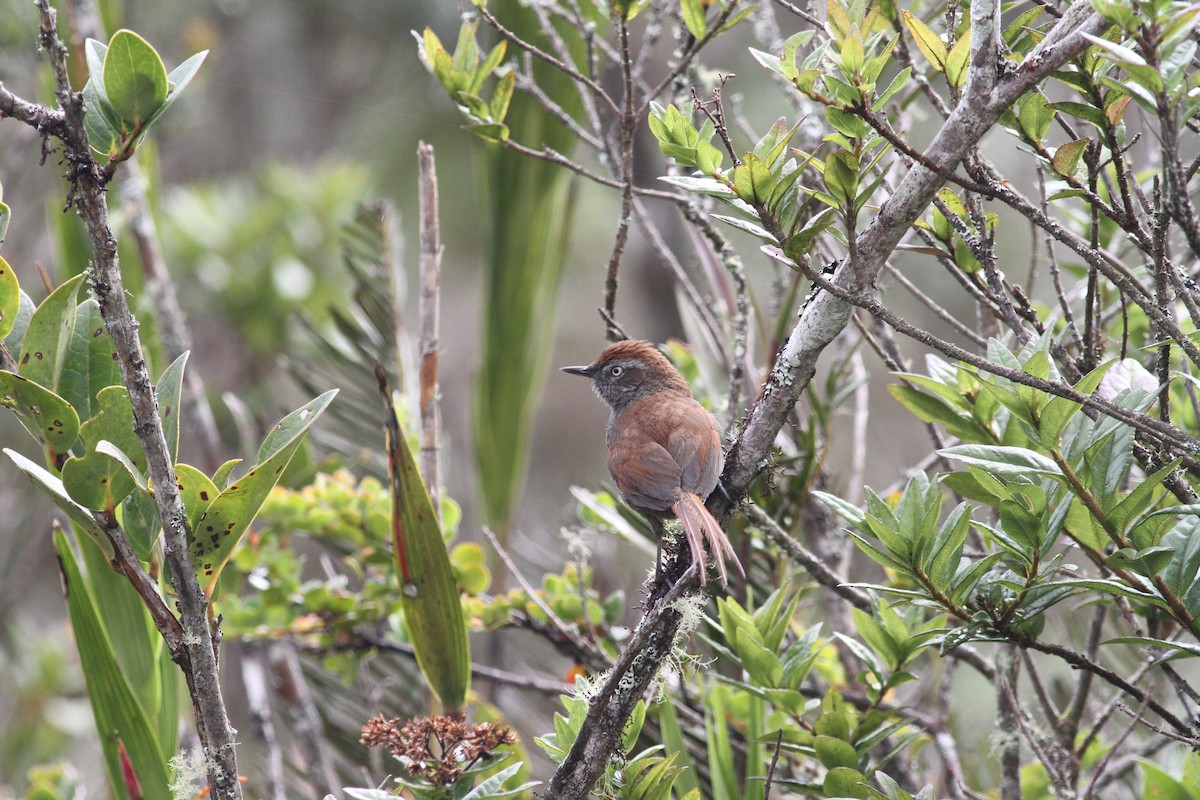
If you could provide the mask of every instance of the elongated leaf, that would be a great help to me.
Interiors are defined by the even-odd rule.
[[[902,10],[903,23],[913,36],[919,50],[938,72],[945,71],[948,54],[946,46],[939,36],[935,33],[923,22],[907,10]]]
[[[85,422],[99,411],[97,396],[105,387],[121,385],[122,378],[114,344],[107,332],[96,301],[89,298],[77,305],[75,321],[59,378],[58,393],[75,408],[81,420]]]
[[[971,36],[971,32],[969,28],[955,44],[946,57],[945,68],[948,84],[954,88],[960,88],[965,84],[968,74],[968,70]]]
[[[111,642],[100,618],[95,601],[79,569],[76,558],[64,533],[56,529],[53,543],[59,556],[68,610],[108,773],[112,792],[116,798],[130,798],[121,761],[122,747],[146,800],[170,800],[169,781],[159,742],[143,709],[116,659]]]
[[[0,258],[0,339],[7,337],[12,330],[19,312],[21,294],[19,284],[15,273],[3,258]],[[0,241],[3,240],[4,231],[0,229]]]
[[[705,9],[699,0],[681,0],[681,9],[683,20],[691,36],[698,40],[703,38],[707,29],[705,17]]]
[[[393,504],[392,513],[394,554],[402,590],[402,605],[407,629],[420,667],[427,681],[449,712],[459,711],[465,702],[470,680],[470,653],[460,595],[438,520],[398,419],[382,367],[377,367],[377,378],[385,409],[389,470]]]
[[[56,393],[65,354],[71,340],[75,322],[76,297],[84,277],[82,273],[63,283],[38,306],[31,319],[25,333],[18,365],[18,370],[21,375]]]
[[[556,165],[531,159],[506,148],[489,148],[480,154],[481,184],[486,192],[480,207],[488,210],[484,251],[488,256],[480,283],[484,308],[479,351],[479,369],[472,391],[474,452],[484,520],[505,542],[525,479],[536,404],[545,380],[554,337],[555,296],[567,259],[566,246],[574,206],[573,177]],[[537,99],[522,91],[514,94],[505,122],[522,137],[569,156],[577,138]],[[560,71],[535,62],[532,76],[542,91],[567,115],[576,116],[583,108],[576,82]],[[491,0],[489,8],[519,37],[531,42],[544,34],[538,10],[522,0]],[[561,25],[558,35],[577,63],[584,63],[586,49],[582,30]]]
[[[676,780],[678,794],[684,795],[693,790],[699,790],[695,765],[687,748],[683,732],[672,702],[664,702],[655,706],[658,713],[659,728],[665,750],[678,758],[682,769]]]
[[[113,554],[111,545],[102,529],[88,510],[72,500],[63,487],[61,480],[44,468],[13,450],[5,448],[3,452],[11,459],[20,470],[33,480],[36,486],[46,493],[67,516],[78,531],[85,533],[111,558]]]
[[[219,494],[195,525],[189,547],[200,582],[210,598],[222,570],[267,497],[300,445],[304,434],[329,405],[338,390],[330,390],[284,418],[266,438],[259,452],[257,463],[243,476]]]
[[[939,451],[939,455],[971,465],[979,467],[995,475],[1011,478],[1025,478],[1034,475],[1062,478],[1062,473],[1054,461],[1047,457],[1025,448],[1008,446],[967,444],[946,448]]]

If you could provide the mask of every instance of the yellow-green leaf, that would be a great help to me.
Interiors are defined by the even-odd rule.
[[[945,44],[938,35],[931,30],[926,24],[907,10],[903,10],[902,15],[905,26],[913,36],[918,48],[928,61],[940,72],[945,71],[948,54]]]
[[[3,258],[0,258],[0,339],[4,339],[11,331],[18,315],[20,304],[20,289],[15,273]],[[0,231],[0,242],[4,232]],[[2,211],[7,212],[7,205]]]
[[[1080,160],[1086,149],[1090,139],[1085,137],[1066,143],[1057,149],[1052,160],[1052,165],[1055,171],[1061,175],[1068,177],[1073,175]]]
[[[954,88],[960,88],[965,84],[968,73],[971,37],[971,30],[967,29],[946,57],[946,74],[949,85]]]
[[[275,485],[302,442],[304,434],[329,405],[338,390],[330,390],[285,417],[265,439],[258,455],[257,464],[218,495],[205,512],[199,517],[193,530],[189,548],[200,582],[207,594],[211,596],[221,572],[271,490]]]

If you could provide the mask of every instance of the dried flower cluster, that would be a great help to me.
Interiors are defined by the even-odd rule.
[[[387,721],[381,714],[369,720],[363,728],[361,742],[369,746],[385,746],[403,762],[412,775],[437,786],[450,786],[465,772],[481,760],[490,759],[495,749],[503,745],[516,744],[516,734],[507,725],[486,722],[471,726],[460,715],[443,715],[413,718],[401,726],[399,717]]]

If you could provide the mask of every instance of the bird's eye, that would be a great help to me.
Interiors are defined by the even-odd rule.
[[[609,368],[609,372],[611,376],[615,377],[619,377],[623,374],[624,370],[620,365],[614,365]]]

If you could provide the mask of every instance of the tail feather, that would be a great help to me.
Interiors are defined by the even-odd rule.
[[[727,536],[696,494],[684,492],[672,508],[681,523],[692,554],[693,563],[698,567],[702,581],[706,581],[706,545],[712,551],[723,586],[728,584],[726,561],[730,561],[744,577],[745,573]]]

